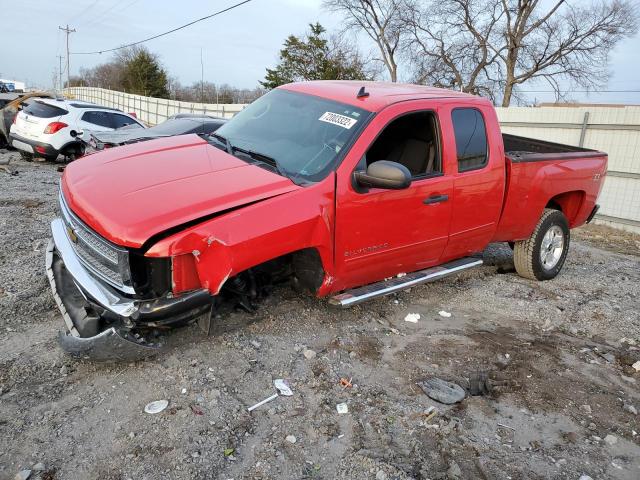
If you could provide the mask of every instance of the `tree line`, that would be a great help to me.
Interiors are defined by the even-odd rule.
[[[185,87],[167,74],[156,55],[139,46],[118,51],[111,61],[80,73],[79,77],[72,77],[71,84],[101,86],[143,95],[206,103],[247,103],[262,95],[264,91],[292,81],[332,79],[404,81],[452,89],[488,97],[495,103],[504,106],[525,100],[523,85],[541,85],[553,91],[559,100],[576,88],[595,90],[605,86],[610,75],[609,62],[612,49],[623,40],[637,34],[639,24],[639,7],[631,0],[323,0],[323,8],[342,17],[342,30],[330,33],[319,23],[311,24],[304,35],[291,35],[285,39],[275,67],[266,69],[265,77],[256,89],[235,89],[228,85],[218,86],[204,80]],[[362,34],[371,48],[363,53],[354,34]]]

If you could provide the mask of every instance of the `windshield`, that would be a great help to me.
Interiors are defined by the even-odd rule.
[[[250,151],[272,159],[276,162],[281,173],[294,180],[318,181],[325,177],[335,164],[341,152],[362,128],[371,112],[344,104],[308,95],[280,90],[272,90],[240,112],[231,120],[216,131],[216,136],[224,138],[234,148]]]

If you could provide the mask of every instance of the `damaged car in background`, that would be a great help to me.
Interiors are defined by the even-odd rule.
[[[189,134],[208,135],[212,133],[225,123],[226,119],[208,115],[182,114],[176,118],[171,118],[155,126],[146,129],[130,128],[124,127],[118,130],[101,132],[87,131],[83,132],[84,150],[86,154],[105,149],[123,145],[145,141],[157,138]]]
[[[295,289],[328,298],[332,305],[347,307],[482,265],[476,255],[491,242],[512,242],[516,272],[531,280],[550,280],[560,273],[569,249],[570,230],[591,220],[597,209],[596,202],[606,173],[607,155],[598,151],[502,134],[493,106],[487,99],[452,91],[421,86],[340,81],[294,83],[274,89],[244,109],[210,136],[180,135],[104,150],[67,166],[60,184],[60,217],[52,222],[53,239],[48,246],[46,268],[53,294],[68,329],[59,338],[66,352],[98,360],[140,358],[159,351],[155,333],[196,321],[208,335],[221,300],[252,312],[271,284],[287,282]]]

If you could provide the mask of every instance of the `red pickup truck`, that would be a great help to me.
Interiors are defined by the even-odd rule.
[[[68,331],[59,338],[66,352],[98,359],[135,357],[155,351],[148,332],[197,320],[206,331],[210,326],[212,312],[222,297],[249,310],[269,282],[284,281],[344,307],[480,265],[477,255],[491,242],[511,242],[517,273],[533,280],[551,280],[561,270],[569,248],[570,230],[592,219],[607,167],[606,153],[502,134],[494,109],[487,99],[442,89],[397,84],[327,81],[284,85],[257,100],[210,136],[185,135],[121,147],[94,154],[68,165],[61,182],[60,198],[61,218],[52,221],[53,238],[47,252],[47,274]]]

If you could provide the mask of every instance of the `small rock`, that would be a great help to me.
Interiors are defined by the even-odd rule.
[[[638,361],[636,361],[632,366],[635,371],[638,372],[640,371],[640,360]]]
[[[63,375],[67,375],[68,371],[68,369],[66,365],[63,365],[60,369],[60,374]]]
[[[457,384],[434,377],[418,383],[418,386],[432,399],[445,404],[452,404],[460,402],[465,398],[466,394],[465,390]]]
[[[287,435],[285,439],[286,441],[292,444],[295,444],[297,442],[297,438],[293,435]]]
[[[604,438],[604,441],[607,445],[612,446],[616,444],[618,440],[616,436],[609,434]]]
[[[32,467],[34,471],[45,471],[46,469],[45,463],[39,462]]]
[[[256,348],[260,348],[261,347],[261,343],[255,340],[253,340],[250,342],[252,346]]]
[[[441,317],[445,318],[449,318],[453,315],[451,313],[443,310],[442,310],[438,312]]]
[[[591,409],[590,405],[582,405],[578,408],[580,408],[580,410],[588,415],[589,415],[592,413],[592,409]]]
[[[14,479],[17,480],[27,480],[31,475],[31,470],[22,470],[15,475]]]
[[[447,478],[451,479],[453,480],[462,478],[462,472],[459,466],[456,461],[451,461],[451,462],[447,471]]]
[[[624,403],[626,404],[623,405],[623,409],[628,412],[634,414],[632,415],[637,415],[637,410],[633,405]]]
[[[407,322],[413,323],[417,323],[418,321],[421,317],[419,313],[410,313],[405,316],[404,320]]]
[[[357,352],[353,351],[352,350],[349,354],[350,358],[356,358],[357,356]]]
[[[575,336],[576,335],[578,334],[578,330],[575,326],[571,326],[569,329],[570,334]]]
[[[303,356],[308,360],[315,358],[317,354],[316,352],[310,349],[304,349],[303,352]]]
[[[579,477],[579,480],[594,480],[588,475],[584,474]]]
[[[595,431],[597,428],[596,424],[592,422],[592,423],[589,424],[588,427],[589,430]]]
[[[376,480],[387,480],[387,474],[382,470],[378,470],[376,474]]]

